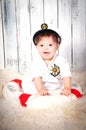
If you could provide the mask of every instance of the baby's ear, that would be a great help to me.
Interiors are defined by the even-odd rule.
[[[61,41],[61,38],[59,36],[58,38],[58,42],[60,45]]]
[[[59,48],[60,44],[58,42],[57,46],[57,50]]]

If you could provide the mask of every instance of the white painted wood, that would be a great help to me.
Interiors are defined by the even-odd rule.
[[[3,35],[2,22],[2,18],[1,5],[1,0],[0,2],[0,69],[4,68],[4,50],[3,39]]]
[[[30,10],[31,24],[31,33],[32,39],[34,34],[35,33],[39,30],[41,29],[41,24],[44,22],[43,17],[44,13],[43,15],[44,11],[43,13],[43,0],[30,0]],[[33,43],[33,39],[32,41],[32,58],[37,58],[38,57],[36,49]]]
[[[44,21],[43,20],[43,0],[30,0],[30,10],[31,24],[31,34],[33,37],[33,34],[37,31],[41,29],[41,25]]]
[[[2,7],[3,23],[3,30],[4,34],[3,32],[4,43],[5,47],[4,45],[5,56],[5,60],[4,58],[6,64],[6,68],[8,69],[12,69],[17,71],[18,70],[18,66],[17,53],[17,49],[16,34],[16,26],[15,11],[15,0],[3,0],[2,3]]]
[[[62,42],[60,48],[60,54],[64,56],[68,61],[73,69],[82,70],[86,70],[86,0],[82,0],[82,1],[78,0],[0,0],[0,6],[2,1],[2,16],[1,13],[1,5],[0,8],[0,68],[10,68],[17,71],[24,72],[28,70],[32,57],[33,56],[37,57],[37,53],[33,44],[32,38],[34,33],[42,28],[40,28],[40,27],[43,22],[46,22],[48,24],[48,28],[54,29],[56,31],[60,34],[62,38]]]
[[[59,30],[62,38],[62,42],[60,48],[60,54],[66,58],[70,64],[71,65],[72,64],[71,61],[71,0],[59,0],[59,6],[58,4],[59,10]]]
[[[16,0],[16,14],[17,34],[18,49],[19,65],[19,71],[22,72],[26,71],[29,67],[29,64],[31,60],[31,43],[30,28],[30,14],[29,10],[30,6],[29,4],[29,0],[20,0],[22,1]]]
[[[57,2],[59,0],[44,0],[44,18],[45,24],[46,22],[48,24],[48,28],[52,29],[56,31],[57,31],[57,16],[58,12],[56,11],[58,10],[57,7],[58,9]]]
[[[81,0],[83,1],[77,0],[78,1],[74,0],[72,2],[72,21],[73,29],[72,27],[73,35],[73,68],[79,70],[86,70],[86,0]]]

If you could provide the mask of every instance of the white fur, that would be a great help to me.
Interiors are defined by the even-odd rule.
[[[51,92],[51,96],[45,96],[35,95],[29,98],[27,102],[28,107],[23,107],[21,106],[18,98],[19,96],[22,92],[19,88],[15,87],[14,86],[14,91],[10,91],[10,89],[7,89],[9,88],[5,86],[3,90],[4,92],[4,98],[0,98],[0,130],[86,130],[86,96],[85,94],[82,98],[78,99],[73,95],[67,97],[59,95],[59,91],[58,93]]]
[[[27,102],[27,107],[23,107],[20,105],[18,97],[22,92],[18,90],[10,92],[9,91],[9,90],[6,85],[6,87],[4,89],[4,93],[5,91],[8,95],[5,94],[5,100],[2,101],[1,99],[0,104],[1,104],[0,111],[0,124],[1,130],[41,130],[81,130],[86,130],[86,96],[80,99],[78,99],[73,95],[68,96],[70,97],[62,96],[60,95],[58,91],[57,94],[53,92],[52,91],[51,96],[45,96],[35,95],[29,98]]]

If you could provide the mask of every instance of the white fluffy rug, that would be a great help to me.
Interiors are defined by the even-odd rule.
[[[62,96],[61,96],[55,93],[55,95],[49,96],[41,96],[37,95],[30,98],[29,99],[27,103],[28,105],[28,107],[22,107],[19,102],[18,98],[18,94],[19,96],[21,92],[19,91],[14,91],[12,92],[8,91],[8,97],[6,94],[6,97],[3,97],[2,89],[7,82],[13,78],[17,77],[21,78],[21,75],[10,71],[5,71],[1,70],[0,73],[0,78],[1,84],[0,89],[0,97],[1,95],[0,102],[0,130],[86,130],[86,89],[83,85],[83,91],[84,95],[82,98],[78,99],[73,95],[69,96],[70,97]]]

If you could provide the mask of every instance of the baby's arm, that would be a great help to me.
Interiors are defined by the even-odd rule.
[[[67,96],[71,94],[71,77],[64,77],[63,80],[64,88],[62,90],[61,94]]]
[[[37,90],[40,94],[44,96],[44,95],[48,95],[49,94],[47,90],[45,89],[43,85],[42,78],[41,77],[38,77],[34,78],[34,83]]]

